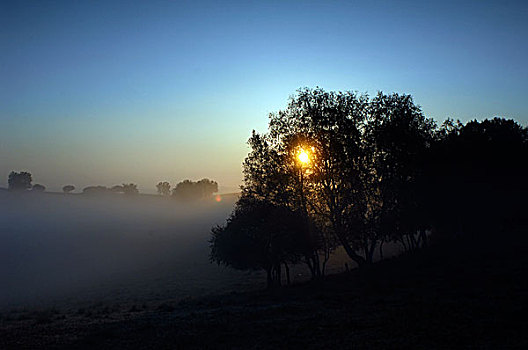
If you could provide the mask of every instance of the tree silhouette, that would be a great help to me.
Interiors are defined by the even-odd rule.
[[[170,193],[171,186],[169,182],[159,182],[156,186],[158,194],[165,196],[169,196],[171,192]]]
[[[427,191],[429,200],[423,200],[424,205],[432,215],[431,220],[437,229],[445,234],[468,234],[473,233],[483,235],[487,232],[492,234],[498,231],[508,222],[522,221],[528,209],[526,201],[528,194],[528,163],[523,160],[528,159],[528,129],[522,127],[512,120],[495,118],[490,120],[468,122],[464,125],[450,121],[442,127],[429,154],[425,170],[423,192]]]
[[[212,197],[212,194],[218,191],[218,186],[217,182],[204,178],[204,179],[194,182],[190,180],[185,180],[181,182],[176,185],[172,192],[172,196],[177,199],[184,200],[189,200],[208,199]]]
[[[350,92],[329,92],[319,89],[300,89],[291,99],[285,110],[270,114],[269,132],[262,135],[253,132],[248,142],[252,150],[244,162],[244,181],[241,199],[264,200],[278,206],[287,206],[290,210],[302,212],[304,217],[316,227],[317,237],[309,233],[318,248],[306,261],[312,270],[318,271],[328,258],[329,252],[338,244],[344,248],[349,257],[359,265],[372,262],[375,249],[388,240],[403,241],[405,237],[416,242],[415,234],[420,230],[424,231],[427,224],[411,216],[419,207],[418,182],[423,166],[422,162],[435,136],[436,126],[432,120],[425,118],[419,107],[414,104],[411,95],[386,95],[380,92],[375,98]],[[299,157],[301,152],[306,159],[302,162]]]
[[[375,191],[367,191],[370,179],[362,136],[368,117],[368,97],[350,92],[327,92],[318,88],[313,90],[309,89],[302,89],[291,99],[287,109],[270,115],[269,133],[261,136],[254,133],[249,142],[253,149],[244,164],[245,168],[244,195],[260,198],[275,198],[277,203],[287,202],[292,209],[302,210],[310,220],[318,225],[319,231],[330,235],[318,237],[323,246],[330,247],[334,236],[344,248],[349,256],[360,265],[366,263],[366,258],[356,253],[364,247],[360,238],[371,231],[357,225],[364,217],[373,199],[366,197]],[[299,163],[297,156],[300,151],[309,153],[310,162],[305,166]],[[316,268],[320,266],[318,253],[311,259]],[[273,181],[279,184],[271,185]]]
[[[110,192],[110,188],[109,190],[106,186],[88,186],[83,189],[83,194],[95,195],[106,194]]]
[[[69,193],[75,190],[75,186],[71,185],[64,185],[62,189],[64,193]]]
[[[44,192],[46,188],[46,187],[40,184],[36,184],[32,186],[32,191],[37,192]]]
[[[125,195],[135,195],[139,193],[139,191],[136,184],[130,183],[126,184],[122,184],[122,190]]]
[[[19,191],[28,190],[32,188],[32,177],[31,173],[27,172],[16,172],[12,171],[8,177],[8,189],[12,191]]]
[[[411,96],[394,94],[388,95],[380,93],[370,102],[370,118],[365,136],[366,142],[371,149],[368,153],[372,156],[372,167],[376,177],[376,189],[379,195],[378,218],[377,231],[382,233],[381,239],[386,239],[400,242],[407,249],[415,249],[418,243],[416,235],[424,240],[425,230],[431,224],[422,220],[424,213],[419,213],[422,207],[420,203],[420,190],[417,186],[421,176],[428,151],[432,145],[437,131],[436,125],[432,119],[427,119],[423,114],[420,108],[414,104]],[[371,258],[374,246],[369,252]]]
[[[292,211],[287,208],[274,205],[269,202],[252,199],[243,199],[238,202],[235,210],[224,226],[217,226],[212,229],[210,260],[219,264],[232,267],[241,270],[257,270],[262,269],[266,271],[268,287],[281,284],[282,277],[281,272],[281,265],[285,266],[288,283],[290,280],[288,264],[297,262],[306,254],[306,250],[312,250],[306,237],[306,222],[303,218],[301,213]]]
[[[288,247],[287,251],[296,253],[296,262],[303,261],[309,265],[313,277],[319,276],[332,250],[341,245],[351,259],[360,266],[372,263],[375,250],[379,248],[381,257],[384,241],[398,242],[408,251],[427,245],[428,232],[499,232],[503,226],[526,221],[528,189],[528,130],[513,121],[497,118],[480,122],[472,121],[465,125],[448,120],[439,128],[432,119],[427,118],[409,95],[378,93],[374,98],[350,92],[327,92],[321,89],[305,89],[292,96],[286,109],[270,115],[268,132],[260,135],[254,131],[248,141],[251,149],[243,164],[244,178],[241,196],[227,225],[213,229],[212,260],[237,268],[249,268],[256,265],[239,265],[238,259],[245,259],[245,253],[231,251],[236,239],[256,245],[252,232],[263,238],[265,230],[272,232],[279,219],[254,203],[264,203],[271,208],[296,213],[303,235],[298,234],[299,249]],[[270,272],[273,264],[262,258],[256,266]]]
[[[327,238],[326,231],[321,229],[308,215],[307,208],[303,200],[305,191],[301,184],[305,182],[301,178],[304,171],[295,160],[289,159],[290,154],[277,148],[268,135],[260,135],[254,132],[248,142],[252,149],[243,163],[244,175],[244,181],[240,202],[256,200],[270,203],[278,207],[285,207],[292,211],[301,213],[307,229],[305,236],[310,241],[311,250],[304,249],[304,261],[309,267],[313,278],[324,274],[324,267],[330,252],[334,247]],[[322,248],[323,263],[320,263],[318,248]]]

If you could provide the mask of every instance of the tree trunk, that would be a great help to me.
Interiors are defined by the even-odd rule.
[[[412,232],[409,236],[409,238],[412,244],[412,250],[416,250],[418,247],[418,242],[416,240],[414,232],[413,234]]]
[[[404,238],[406,238],[408,246],[408,251],[412,251],[412,246],[409,235],[404,235]]]
[[[266,269],[267,275],[267,288],[271,288],[273,285],[272,271],[272,267],[270,267]]]
[[[407,252],[408,250],[406,243],[405,245],[405,240],[403,236],[402,235],[399,239],[399,240],[402,244],[404,248],[404,251]]]
[[[289,266],[288,267],[287,263],[284,263],[286,275],[287,283],[287,285],[290,285],[291,283],[290,277],[290,273]]]
[[[365,265],[365,259],[354,251],[346,239],[341,230],[339,226],[334,223],[334,227],[335,233],[340,242],[345,250],[348,256],[360,267],[364,265]]]
[[[323,277],[325,276],[325,271],[327,263],[329,260],[330,256],[330,252],[328,248],[325,248],[324,256],[324,260],[323,260],[321,272]]]
[[[348,243],[349,242],[343,241],[345,240],[340,239],[341,243],[343,246],[347,254],[353,261],[357,263],[359,267],[363,266],[366,262],[365,258],[356,253]]]
[[[321,272],[320,261],[318,253],[315,250],[313,254],[314,264],[314,269],[316,274],[316,278],[320,277],[321,276]]]
[[[282,286],[281,275],[281,266],[279,262],[275,267],[277,283],[277,286]]]
[[[422,243],[422,247],[427,247],[427,239],[426,230],[422,229],[421,231],[420,229],[420,235]]]
[[[313,264],[310,257],[309,256],[305,256],[305,261],[309,268],[310,269],[311,275],[312,280],[315,279],[315,273]]]
[[[374,253],[377,243],[377,241],[375,240],[371,242],[368,252],[367,258],[367,262],[370,264],[374,263],[373,262],[373,257]]]
[[[380,260],[383,260],[384,256],[383,258],[383,248],[382,250],[383,246],[384,242],[385,242],[383,238],[380,243],[379,251],[380,255]]]

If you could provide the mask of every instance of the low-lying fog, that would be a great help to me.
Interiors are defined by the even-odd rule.
[[[251,287],[258,288],[264,286],[265,279],[261,273],[245,273],[210,264],[208,259],[210,230],[213,225],[223,224],[232,210],[236,197],[232,195],[222,197],[222,201],[197,204],[183,203],[156,196],[110,196],[94,197],[83,195],[68,195],[48,193],[35,194],[27,193],[20,194],[0,191],[0,310],[20,306],[32,306],[94,300],[118,302],[122,300],[146,300],[195,296]],[[307,277],[297,274],[293,278],[297,280]]]
[[[117,300],[123,293],[138,296],[167,291],[179,294],[192,293],[194,289],[209,288],[218,280],[217,274],[234,275],[208,262],[208,238],[211,226],[222,223],[231,211],[235,198],[231,196],[218,203],[182,204],[169,199],[152,196],[139,196],[132,198],[124,196],[112,196],[94,197],[79,195],[41,194],[21,194],[0,192],[0,308],[21,304],[32,304],[66,298],[83,298],[102,297]]]
[[[193,203],[180,203],[172,199],[145,195],[131,197],[114,195],[108,196],[67,195],[50,193],[11,193],[0,190],[0,310],[24,306],[42,306],[84,302],[100,302],[143,301],[185,298],[265,286],[265,278],[262,272],[245,273],[211,264],[208,259],[210,230],[215,224],[223,224],[231,212],[237,197],[233,195],[223,196],[221,202]],[[345,259],[340,255],[330,260],[327,271],[331,273],[343,271]],[[308,279],[309,274],[305,267],[301,266],[293,270],[292,282]]]

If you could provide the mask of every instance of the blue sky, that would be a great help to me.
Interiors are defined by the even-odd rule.
[[[0,187],[4,185],[10,170],[30,170],[36,181],[56,190],[70,182],[80,188],[93,184],[111,185],[123,182],[136,182],[144,192],[153,192],[158,181],[167,180],[173,183],[186,179],[213,178],[227,191],[234,190],[242,179],[241,164],[248,150],[245,143],[253,128],[265,132],[268,113],[285,107],[288,98],[297,88],[319,86],[329,90],[355,90],[372,94],[379,90],[412,94],[427,115],[441,121],[448,117],[466,120],[502,116],[515,119],[525,125],[528,121],[527,87],[528,77],[528,4],[521,1],[441,1],[242,1],[238,2],[110,1],[2,1],[0,9]]]

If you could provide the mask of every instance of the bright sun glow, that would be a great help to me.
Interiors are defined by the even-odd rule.
[[[301,163],[305,164],[309,163],[310,159],[308,154],[303,150],[299,150],[301,151],[298,154],[298,159]]]

